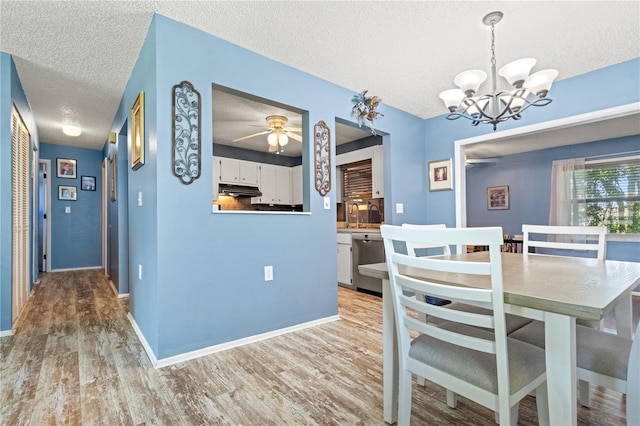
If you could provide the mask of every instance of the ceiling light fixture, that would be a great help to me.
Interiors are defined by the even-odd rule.
[[[497,11],[488,14],[481,20],[484,24],[491,27],[491,77],[492,89],[490,93],[476,96],[479,87],[487,79],[487,74],[481,70],[471,70],[460,73],[455,77],[454,82],[459,88],[444,91],[440,95],[450,113],[446,118],[452,121],[461,117],[469,119],[475,127],[478,123],[492,124],[495,131],[498,123],[506,121],[510,119],[519,120],[522,112],[530,106],[546,106],[553,100],[546,98],[554,79],[558,76],[558,71],[552,69],[540,71],[530,75],[529,73],[537,61],[531,58],[526,58],[514,61],[503,66],[498,72],[512,86],[512,90],[497,90],[496,73],[495,42],[495,25],[500,22],[503,16],[502,12]]]
[[[63,125],[62,128],[63,133],[69,136],[76,137],[80,135],[82,131],[81,128],[75,126],[67,125]]]

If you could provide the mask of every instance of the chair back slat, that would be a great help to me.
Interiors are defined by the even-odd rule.
[[[405,227],[382,225],[381,230],[384,241],[397,325],[403,327],[398,330],[399,345],[402,351],[407,350],[410,343],[410,335],[412,331],[428,335],[451,344],[490,353],[496,353],[497,348],[501,347],[505,350],[496,356],[506,363],[506,333],[504,313],[501,255],[500,251],[503,240],[502,228],[443,228]],[[481,245],[489,247],[489,259],[480,261],[459,260],[456,256],[416,257],[396,252],[396,244],[408,241],[418,244],[438,246],[461,245]],[[445,319],[450,324],[454,323],[479,326],[492,332],[493,340],[470,336],[453,328],[444,329],[417,319],[420,313]],[[408,296],[415,293],[421,293],[440,298],[459,301],[465,303],[490,305],[489,314],[460,311],[426,303],[424,300]],[[454,281],[462,275],[473,275],[490,283],[489,288],[472,288],[456,285]]]
[[[607,228],[603,226],[559,226],[533,225],[525,224],[522,226],[523,236],[523,251],[525,254],[529,252],[529,247],[535,247],[559,250],[594,251],[598,260],[604,260],[606,257],[606,242]],[[540,234],[547,235],[547,240],[537,240],[531,238],[531,234]],[[596,243],[587,243],[587,241],[594,239]]]
[[[423,249],[434,249],[438,248],[442,249],[441,255],[447,256],[451,255],[451,251],[448,245],[427,244],[423,244],[417,243],[410,241],[406,242],[407,251],[410,256],[417,256],[416,250]],[[443,224],[424,225],[408,224],[402,224],[402,228],[417,229],[445,229],[447,225]]]

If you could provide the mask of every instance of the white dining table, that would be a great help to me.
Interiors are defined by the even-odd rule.
[[[617,333],[628,338],[632,336],[631,312],[632,308],[631,293],[640,283],[640,263],[530,254],[502,253],[504,299],[506,312],[544,321],[545,331],[547,382],[549,398],[549,417],[551,425],[577,425],[576,357],[575,332],[576,318],[601,320],[606,312],[615,309]],[[398,370],[398,349],[391,291],[386,263],[359,265],[360,274],[383,279],[383,376],[384,420],[391,425],[397,421],[399,375]],[[419,277],[428,277],[467,287],[490,288],[488,277],[470,277],[447,273],[429,273],[419,270],[407,270],[403,272]],[[487,261],[489,252],[476,252],[450,256],[467,260]]]

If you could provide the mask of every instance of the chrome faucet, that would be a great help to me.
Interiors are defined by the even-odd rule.
[[[352,203],[349,209],[348,216],[349,217],[353,214],[354,206],[355,208],[356,224],[356,228],[359,228],[359,208],[358,204],[354,202],[355,203]]]

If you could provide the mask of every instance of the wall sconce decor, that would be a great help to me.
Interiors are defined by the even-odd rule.
[[[374,120],[384,115],[377,111],[375,111],[382,99],[377,96],[373,96],[367,97],[368,90],[366,90],[356,95],[351,99],[354,104],[352,110],[352,114],[356,119],[360,127],[364,124],[369,127],[373,135],[376,135],[376,131],[374,127]]]
[[[144,92],[140,92],[131,110],[131,127],[132,131],[131,148],[131,168],[135,170],[141,167],[144,163],[145,140],[144,139]]]
[[[183,81],[173,87],[173,125],[172,154],[172,166],[174,175],[178,177],[182,183],[188,185],[200,177],[201,171],[201,115],[200,111],[201,103],[200,94],[189,81]]]
[[[315,187],[321,196],[325,196],[331,189],[331,181],[330,134],[330,130],[326,123],[321,119],[314,127],[314,148],[315,180]]]

